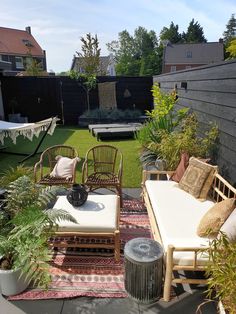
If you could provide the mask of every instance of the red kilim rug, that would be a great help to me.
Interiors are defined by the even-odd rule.
[[[121,258],[120,262],[115,262],[113,255],[113,250],[95,249],[81,249],[62,251],[53,251],[53,258],[51,264],[52,283],[47,291],[41,289],[36,287],[30,287],[21,294],[8,298],[11,300],[18,300],[23,299],[27,300],[61,298],[66,298],[82,296],[103,297],[114,298],[127,297],[124,287],[124,281],[123,276],[124,272],[123,261],[124,263],[123,253],[123,249],[126,242],[134,238],[141,237],[152,238],[149,221],[146,209],[142,202],[135,200],[124,200],[123,208],[121,212],[120,226],[121,236]]]

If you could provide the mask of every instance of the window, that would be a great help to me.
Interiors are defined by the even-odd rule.
[[[187,51],[186,54],[187,59],[188,58],[192,58],[192,51]]]
[[[18,69],[24,69],[23,60],[23,58],[21,57],[15,57],[15,62],[17,70]]]
[[[0,55],[0,62],[2,59],[2,55]]]
[[[176,70],[176,66],[171,66],[170,72],[175,72]]]
[[[191,69],[191,65],[190,67],[189,65],[184,68],[186,69]]]

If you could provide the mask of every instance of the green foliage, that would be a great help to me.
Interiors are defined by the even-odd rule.
[[[4,219],[8,227],[8,233],[5,228],[0,230],[0,242],[1,268],[6,269],[16,269],[20,267],[22,272],[26,274],[28,279],[32,279],[38,286],[47,287],[51,279],[48,270],[49,266],[48,262],[52,259],[48,245],[48,240],[53,231],[57,228],[58,221],[62,220],[68,220],[76,223],[76,220],[65,211],[61,210],[53,211],[46,208],[48,204],[55,196],[55,191],[50,190],[50,188],[44,189],[32,183],[29,177],[23,176],[10,184],[7,196],[7,205],[5,209],[6,215]],[[10,212],[10,216],[7,217],[8,212]]]
[[[182,38],[182,37],[178,30],[179,28],[179,26],[174,24],[173,21],[172,21],[169,27],[163,27],[163,28],[160,33],[160,39],[163,43],[164,40],[167,40],[174,44],[177,43],[181,42]]]
[[[206,38],[205,38],[203,29],[197,21],[195,22],[194,23],[194,19],[192,19],[187,29],[187,32],[182,34],[183,41],[186,43],[202,43],[207,42]]]
[[[128,118],[137,118],[141,115],[141,111],[136,109],[137,110],[132,110],[128,109],[124,110],[116,109],[108,110],[110,109],[101,109],[97,108],[97,109],[90,110],[83,113],[84,114],[80,116],[83,117],[89,118],[106,119],[104,118],[109,119],[116,121],[114,120],[120,120]]]
[[[38,76],[43,73],[43,69],[42,62],[37,60],[36,58],[33,58],[30,47],[29,46],[29,50],[27,54],[26,63],[26,69],[25,71],[27,75],[32,76]]]
[[[81,64],[85,74],[89,76],[97,75],[99,71],[100,59],[100,54],[101,50],[99,47],[99,42],[96,34],[94,38],[91,34],[92,33],[88,33],[87,35],[86,33],[86,37],[81,37],[82,46],[81,47],[82,53],[78,52],[76,52],[79,58],[80,56],[81,60]]]
[[[224,233],[220,232],[220,236],[210,242],[208,252],[209,258],[209,262],[207,266],[207,275],[209,275],[208,282],[208,297],[218,299],[223,302],[225,309],[229,311],[229,314],[236,314],[236,284],[235,286],[236,278],[236,243],[231,243]]]
[[[199,129],[197,120],[195,115],[191,114],[182,121],[182,128],[176,129],[172,132],[162,132],[161,137],[161,141],[158,143],[151,143],[148,148],[155,152],[160,159],[164,159],[168,170],[175,170],[179,162],[180,158],[182,152],[187,152],[191,156],[201,157],[205,158],[207,157],[211,157],[212,150],[215,145],[216,139],[218,135],[218,128],[214,124],[209,131],[205,133],[203,137],[198,136]]]
[[[24,166],[24,164],[21,164],[15,167],[10,167],[5,170],[1,173],[0,184],[0,186],[4,188],[8,186],[10,183],[14,181],[18,178],[25,175],[30,176],[34,175],[33,174],[33,169],[29,167]]]
[[[176,99],[176,94],[175,92],[168,94],[162,92],[159,87],[158,84],[154,84],[152,89],[152,93],[154,101],[154,108],[151,112],[147,111],[147,115],[151,118],[148,120],[137,134],[137,138],[140,143],[144,148],[149,149],[152,143],[159,143],[161,140],[163,132],[164,131],[168,133],[172,132],[176,126],[178,126],[180,122],[186,115],[188,110],[187,108],[176,111],[175,109]]]
[[[236,58],[236,39],[234,39],[228,44],[230,45],[226,48],[226,52],[229,54],[229,58],[227,59],[231,59]]]
[[[155,107],[151,112],[147,112],[150,118],[144,125],[137,134],[137,138],[143,148],[140,159],[144,163],[154,161],[155,158],[164,159],[168,170],[174,170],[178,164],[182,152],[187,152],[190,156],[205,157],[213,156],[214,151],[218,134],[218,128],[214,124],[202,137],[198,136],[199,131],[197,117],[193,114],[187,116],[188,108],[181,109],[177,111],[175,110],[176,98],[176,93],[166,94],[161,91],[158,85],[154,85],[152,90]]]
[[[119,39],[107,44],[108,50],[114,54],[116,62],[116,73],[119,75],[133,76],[146,75],[152,75],[160,73],[161,66],[161,62],[160,53],[158,49],[158,42],[157,37],[154,31],[148,31],[142,27],[138,27],[134,32],[134,36],[130,35],[128,31],[125,30],[119,33]]]
[[[228,47],[231,41],[236,38],[236,21],[235,14],[232,14],[231,17],[228,22],[226,26],[226,29],[223,34],[223,38],[225,46]]]

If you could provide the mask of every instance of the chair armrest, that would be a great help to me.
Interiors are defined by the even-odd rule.
[[[170,176],[174,174],[175,172],[176,171],[160,170],[143,170],[142,181],[142,186],[143,186],[145,182],[148,178],[149,175],[153,174],[157,176],[157,180],[161,180],[160,177],[162,175],[170,175]]]
[[[43,174],[42,170],[43,166],[42,168],[42,162],[41,160],[37,162],[34,166],[34,182],[37,183],[38,181],[38,173],[40,170],[40,177],[41,179]]]
[[[88,159],[85,159],[82,166],[82,183],[84,184],[86,179],[88,176]]]

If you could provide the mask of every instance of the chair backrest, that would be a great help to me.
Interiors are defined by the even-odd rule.
[[[120,151],[115,147],[110,145],[97,145],[89,150],[86,155],[87,159],[91,161],[93,167],[93,171],[96,172],[110,172],[114,173],[120,165],[121,162],[122,164],[122,155]]]
[[[72,158],[78,157],[78,153],[77,153],[76,149],[70,146],[64,145],[56,145],[48,148],[41,154],[40,161],[42,161],[43,165],[50,168],[50,170],[51,172],[57,162],[56,157],[56,156],[60,156]]]

